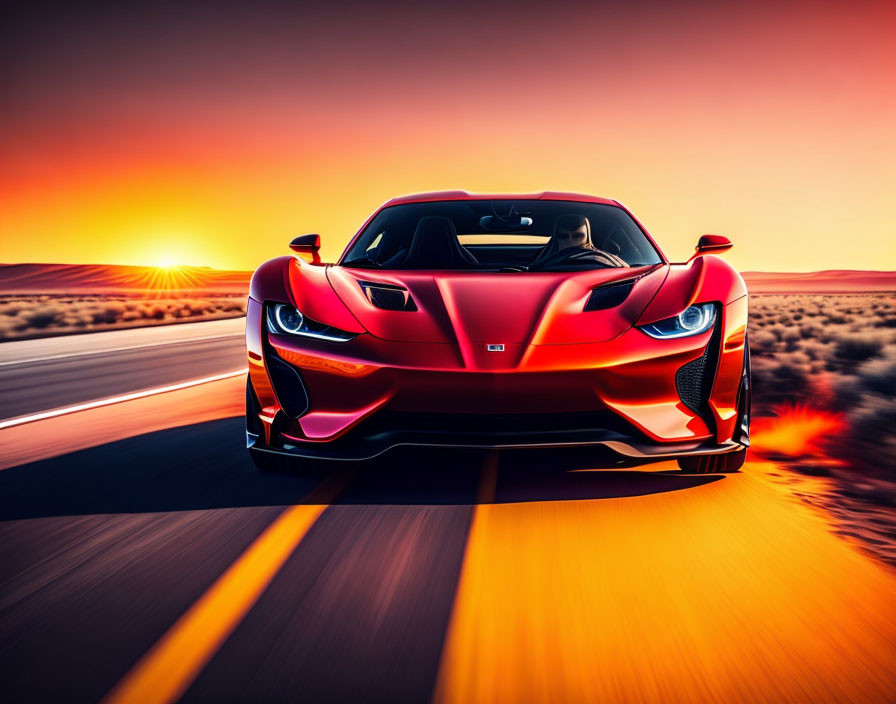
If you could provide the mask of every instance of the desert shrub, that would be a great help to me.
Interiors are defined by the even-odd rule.
[[[883,342],[877,339],[858,337],[849,337],[837,341],[834,346],[834,355],[835,359],[845,363],[863,362],[880,355],[883,349]]]
[[[781,337],[781,341],[785,344],[787,351],[791,352],[797,350],[799,341],[801,340],[801,337],[799,329],[794,327],[784,331]]]
[[[869,361],[859,366],[854,374],[840,377],[835,387],[840,407],[845,411],[850,427],[849,455],[845,458],[854,464],[859,463],[872,473],[896,481],[896,354],[891,354],[886,358]]]
[[[814,340],[820,337],[824,333],[821,327],[812,323],[807,323],[801,325],[798,329],[800,337],[801,337],[805,340]]]
[[[882,293],[855,296],[834,296],[816,295],[780,296],[762,295],[751,297],[749,337],[753,359],[755,402],[758,413],[768,412],[777,403],[817,403],[825,396],[821,387],[830,386],[828,380],[855,373],[857,366],[870,364],[896,349],[896,334],[886,327],[876,327],[872,324],[886,320],[883,311],[896,310],[894,298]],[[806,317],[797,320],[797,311],[802,311]],[[781,321],[790,319],[786,325]]]
[[[778,342],[777,337],[769,331],[765,330],[751,330],[749,334],[749,339],[752,352],[754,356],[768,356],[773,354]]]
[[[97,310],[92,313],[92,321],[97,324],[110,324],[115,322],[119,319],[120,311],[113,308],[108,308],[101,310]]]
[[[792,354],[783,353],[774,357],[754,358],[752,364],[752,376],[755,411],[760,413],[768,411],[778,405],[790,403],[797,399],[809,400],[812,395],[812,371],[806,359],[794,358]]]
[[[768,331],[772,333],[778,341],[783,340],[784,336],[787,331],[787,327],[779,323],[776,323],[768,328]]]
[[[241,296],[194,297],[187,299],[152,299],[121,296],[87,295],[58,295],[54,296],[0,296],[0,341],[20,338],[87,330],[100,330],[160,323],[179,320],[198,320],[236,317],[245,313],[245,299]]]
[[[37,328],[45,328],[51,325],[61,317],[61,312],[56,306],[41,306],[25,313],[23,317],[29,326]]]
[[[158,304],[154,304],[144,309],[144,316],[147,318],[160,320],[164,318],[166,312],[165,308]]]
[[[12,335],[18,326],[18,321],[16,321],[14,317],[9,316],[5,317],[0,317],[0,340]]]
[[[821,341],[811,338],[803,340],[800,345],[800,349],[810,360],[814,361],[823,362],[830,354],[830,347]]]

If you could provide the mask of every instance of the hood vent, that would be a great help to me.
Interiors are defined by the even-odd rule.
[[[407,289],[396,285],[359,281],[361,288],[369,302],[375,307],[379,309],[397,311],[416,311],[417,308]]]
[[[584,312],[610,309],[619,305],[627,298],[633,287],[635,280],[633,279],[624,282],[614,283],[599,287],[592,290],[590,296],[585,305]]]

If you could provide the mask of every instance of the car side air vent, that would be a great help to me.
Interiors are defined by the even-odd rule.
[[[298,371],[292,366],[278,357],[272,355],[267,358],[267,369],[278,401],[285,414],[293,418],[297,418],[308,410],[310,404],[306,388]]]
[[[708,348],[700,357],[684,365],[677,370],[675,376],[675,383],[679,396],[684,404],[696,413],[701,413],[708,396],[707,386],[711,383],[711,379],[707,379]]]
[[[374,307],[385,310],[402,311],[416,311],[417,308],[407,289],[396,285],[360,281],[359,283],[367,299]]]
[[[718,366],[721,331],[720,325],[716,323],[710,340],[700,357],[685,364],[676,371],[675,382],[677,392],[684,405],[702,417],[709,423],[712,419],[709,407],[709,399]]]
[[[590,296],[585,305],[584,312],[610,309],[619,305],[627,298],[632,289],[634,284],[634,280],[630,280],[625,282],[610,284],[593,289]]]

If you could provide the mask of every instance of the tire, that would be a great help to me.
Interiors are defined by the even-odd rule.
[[[711,455],[696,455],[680,457],[677,460],[680,469],[683,473],[700,474],[733,473],[738,472],[745,462],[746,458],[746,447],[739,450],[723,454]]]

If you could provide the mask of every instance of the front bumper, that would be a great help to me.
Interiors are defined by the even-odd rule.
[[[719,454],[741,449],[741,444],[731,441],[721,444],[699,440],[671,443],[657,443],[634,431],[627,432],[618,422],[615,427],[585,427],[581,420],[591,421],[595,418],[580,419],[580,423],[570,423],[568,428],[532,429],[530,417],[498,416],[491,418],[492,424],[485,424],[482,416],[460,416],[456,418],[409,416],[401,414],[384,413],[360,424],[333,440],[326,442],[309,442],[296,439],[275,431],[268,445],[258,433],[247,432],[247,446],[256,451],[320,460],[365,460],[374,458],[396,447],[414,447],[497,450],[531,448],[592,448],[604,450],[609,454],[638,462],[659,460],[687,455]],[[554,420],[567,420],[562,415]]]
[[[266,333],[260,303],[250,298],[247,322],[247,341],[254,408],[249,441],[256,450],[330,459],[366,459],[397,446],[499,448],[601,446],[623,457],[646,459],[729,452],[743,446],[733,440],[743,359],[747,301],[744,297],[722,308],[717,333],[669,340],[654,340],[633,327],[615,339],[600,343],[559,345],[509,345],[503,354],[488,354],[484,346],[473,369],[454,344],[394,343],[364,333],[347,343],[333,343]],[[716,334],[706,404],[700,408],[684,401],[675,373],[703,357]],[[308,406],[290,416],[279,401],[269,368],[273,362],[290,366],[300,380]]]

